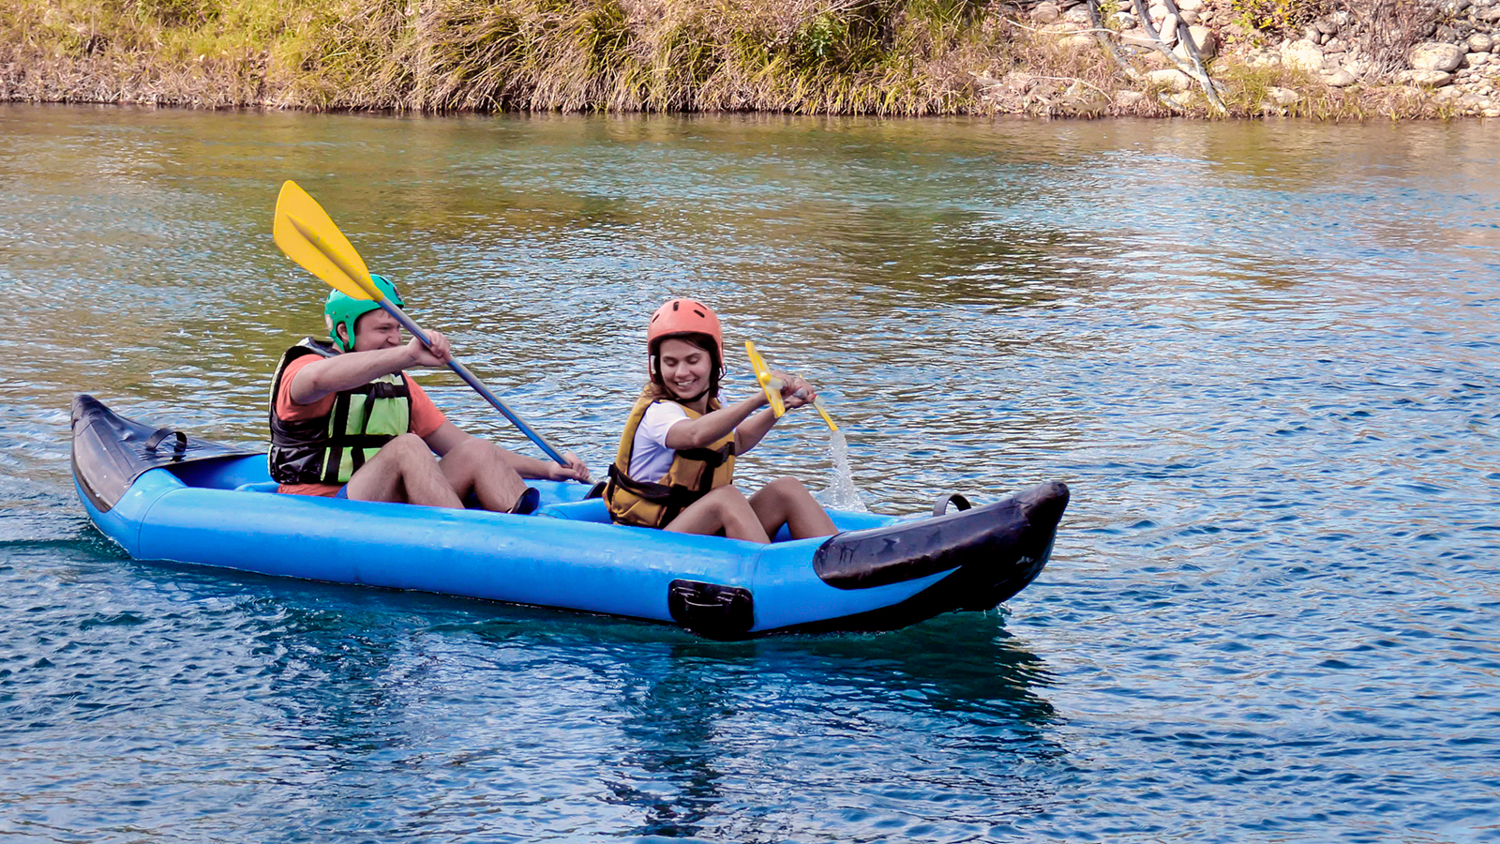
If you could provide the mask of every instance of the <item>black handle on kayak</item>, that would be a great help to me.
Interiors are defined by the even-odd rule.
[[[185,453],[188,439],[186,435],[180,431],[167,427],[163,427],[154,432],[147,440],[144,447],[147,452],[155,454],[160,443],[168,436],[175,435],[176,439],[173,449],[175,461],[181,460]]]

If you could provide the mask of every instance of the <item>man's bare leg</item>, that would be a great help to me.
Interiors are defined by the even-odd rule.
[[[422,439],[414,434],[409,433],[398,436],[379,450],[373,458],[354,473],[347,486],[347,497],[351,500],[397,502],[441,507],[462,508],[462,503],[443,473],[435,456]]]
[[[452,490],[462,500],[472,493],[484,509],[497,512],[510,512],[527,489],[527,485],[517,472],[507,463],[499,447],[483,439],[472,437],[455,447],[444,456],[439,465]]]

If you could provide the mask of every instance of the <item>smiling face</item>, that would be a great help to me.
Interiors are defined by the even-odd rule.
[[[658,350],[659,372],[662,385],[677,400],[687,402],[703,397],[711,386],[714,363],[712,352],[682,338],[668,338],[660,343]]]
[[[358,352],[395,347],[401,344],[401,324],[389,313],[383,309],[377,309],[362,315],[355,321],[355,341],[352,350]]]

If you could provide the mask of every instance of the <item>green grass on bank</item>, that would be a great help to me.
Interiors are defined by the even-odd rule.
[[[318,109],[652,111],[775,111],[801,113],[916,115],[1022,110],[1036,114],[1105,114],[1115,92],[1142,86],[1127,79],[1101,50],[1076,47],[1037,31],[1024,5],[998,0],[13,0],[0,9],[0,100],[124,102],[216,107],[257,106]],[[1390,32],[1425,0],[1209,0],[1258,35],[1279,36],[1332,9],[1347,7]],[[1430,104],[1367,91],[1338,92],[1315,86],[1293,113],[1332,118],[1430,116]],[[1259,115],[1269,87],[1300,84],[1288,70],[1256,71],[1220,59],[1211,72],[1227,84],[1223,96],[1236,115]],[[1018,99],[999,101],[991,85],[1015,71],[1036,78]],[[1137,114],[1173,114],[1153,92],[1130,109]]]
[[[10,97],[27,98],[45,76],[112,77],[138,100],[159,91],[164,102],[178,97],[207,105],[265,104],[315,108],[708,110],[731,109],[917,114],[962,111],[975,94],[969,67],[1006,59],[1003,40],[995,39],[985,0],[348,0],[15,0],[0,16],[9,61],[23,65]]]

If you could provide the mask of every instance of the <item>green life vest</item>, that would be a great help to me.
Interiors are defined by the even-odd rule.
[[[271,478],[285,484],[318,483],[343,484],[387,443],[410,430],[411,412],[411,392],[402,373],[384,376],[358,388],[336,393],[331,412],[325,417],[292,421],[281,419],[276,412],[276,399],[282,387],[283,373],[291,362],[309,354],[331,357],[339,354],[330,344],[307,337],[283,355],[273,377],[270,401],[270,425],[272,442],[268,458]]]

